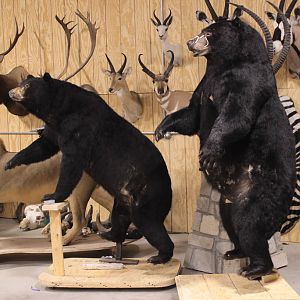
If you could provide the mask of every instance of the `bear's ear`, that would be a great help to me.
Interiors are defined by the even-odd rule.
[[[45,75],[43,77],[44,81],[49,82],[53,79],[52,78],[51,75],[47,72],[43,74]]]
[[[35,78],[34,76],[29,74],[26,79],[30,79]]]

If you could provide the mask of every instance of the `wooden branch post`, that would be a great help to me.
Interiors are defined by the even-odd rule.
[[[67,205],[64,202],[63,203],[59,203],[49,204],[43,205],[42,210],[45,211],[49,211],[50,219],[50,223],[51,241],[52,249],[53,271],[53,275],[58,276],[63,276],[65,275],[64,270],[64,262],[63,249],[62,238],[61,223],[61,219],[60,210]]]

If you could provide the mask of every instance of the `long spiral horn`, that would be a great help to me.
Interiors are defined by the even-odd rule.
[[[284,27],[285,38],[284,39],[283,48],[279,56],[279,57],[273,66],[274,73],[276,74],[280,68],[281,68],[287,57],[288,53],[290,49],[291,37],[291,32],[290,25],[284,13],[277,7],[272,3],[268,1],[267,1],[277,12],[283,23]]]
[[[294,8],[298,0],[293,0],[286,11],[285,16],[288,18],[290,18],[290,16],[292,12],[292,11]],[[281,11],[283,11],[282,8]]]
[[[268,54],[269,59],[271,63],[273,58],[274,52],[273,42],[271,34],[267,26],[261,18],[253,12],[247,8],[243,6],[232,3],[229,3],[232,5],[244,11],[252,17],[258,24],[263,32],[263,33],[265,37]]]

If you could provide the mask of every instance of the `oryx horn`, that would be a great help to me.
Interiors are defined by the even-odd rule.
[[[283,45],[283,49],[282,49],[278,59],[277,60],[273,66],[274,73],[276,74],[281,67],[285,61],[287,57],[288,53],[290,49],[291,38],[291,34],[290,25],[284,13],[277,7],[272,3],[268,1],[267,1],[277,12],[283,23],[285,36]]]
[[[295,6],[298,0],[293,0],[286,11],[285,16],[288,18],[290,18],[291,13]],[[282,9],[278,8],[282,11],[284,10]]]
[[[224,12],[223,13],[223,18],[228,19],[229,13],[229,6],[230,2],[229,0],[225,0]]]
[[[122,54],[124,57],[124,61],[121,67],[117,73],[121,74],[121,76],[125,68],[127,62],[127,58],[125,54],[123,52]]]
[[[172,18],[172,13],[170,8],[169,10],[169,14],[165,20],[163,21],[163,25],[166,25],[170,18]]]
[[[167,68],[164,73],[164,75],[167,79],[169,77],[170,73],[172,70],[174,66],[174,53],[170,50],[166,51],[171,53],[171,59]]]
[[[285,0],[281,0],[279,6],[279,8],[282,12],[284,10]]]
[[[153,79],[157,78],[156,77],[156,75],[152,72],[145,66],[141,60],[141,56],[144,54],[139,54],[138,59],[140,66],[141,64],[142,70],[142,71],[146,73],[148,75]]]
[[[110,72],[112,73],[116,73],[115,69],[111,61],[106,53],[105,54],[105,55],[107,59],[108,63],[110,67]]]
[[[232,5],[236,7],[242,9],[240,10],[244,11],[252,17],[258,24],[262,30],[265,37],[267,47],[268,55],[269,58],[272,63],[272,60],[274,52],[273,42],[271,34],[267,26],[261,18],[249,9],[241,5],[233,4],[235,3],[229,3]]]
[[[210,0],[205,0],[205,2],[209,10],[214,21],[216,21],[218,18],[218,16],[215,11],[210,2]]]
[[[156,16],[155,11],[154,9],[153,13],[154,19],[155,17],[156,23],[151,17],[151,20],[155,26],[159,26],[162,25],[160,19]]]

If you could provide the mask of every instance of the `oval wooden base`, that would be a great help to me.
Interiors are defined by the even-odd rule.
[[[70,288],[158,288],[170,286],[175,284],[175,277],[179,274],[181,266],[179,260],[173,259],[166,264],[154,265],[146,262],[146,259],[140,259],[140,263],[137,265],[126,265],[124,269],[118,270],[113,269],[107,270],[96,270],[85,269],[84,265],[88,264],[99,263],[99,259],[93,258],[71,258],[67,259],[64,259],[64,276],[53,276],[52,264],[47,272],[40,274],[39,281],[42,285],[47,287]]]

